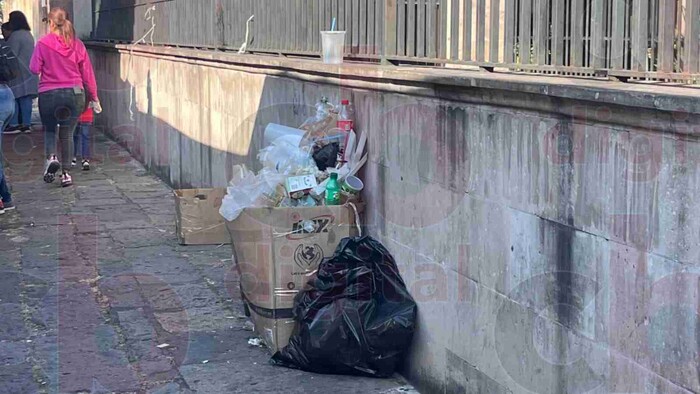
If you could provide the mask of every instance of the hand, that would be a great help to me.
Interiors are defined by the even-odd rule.
[[[93,109],[96,114],[100,114],[102,112],[102,108],[99,100],[95,101],[90,102],[89,106]]]

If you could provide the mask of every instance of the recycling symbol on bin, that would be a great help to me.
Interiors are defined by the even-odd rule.
[[[296,249],[294,255],[294,260],[298,267],[306,271],[309,271],[316,267],[323,259],[323,251],[320,246],[316,244],[312,245],[308,245],[300,244]]]

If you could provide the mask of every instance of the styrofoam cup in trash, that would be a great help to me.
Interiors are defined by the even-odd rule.
[[[321,31],[322,43],[322,56],[324,64],[342,64],[346,31]]]

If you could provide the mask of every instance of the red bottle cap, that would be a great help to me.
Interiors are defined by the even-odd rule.
[[[349,100],[342,100],[341,103],[341,105],[349,105]]]

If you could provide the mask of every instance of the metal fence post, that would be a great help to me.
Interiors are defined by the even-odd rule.
[[[384,14],[385,18],[384,33],[384,42],[382,48],[381,58],[382,64],[388,64],[389,62],[388,57],[396,55],[397,44],[396,43],[397,31],[396,8],[397,0],[384,0]]]
[[[221,0],[217,0],[215,6],[216,8],[215,13],[216,19],[217,41],[217,45],[221,48],[226,47],[225,23],[224,22],[225,18],[223,5]]]

